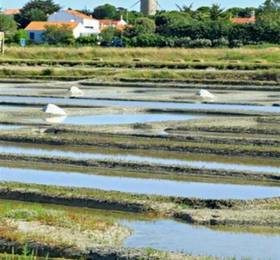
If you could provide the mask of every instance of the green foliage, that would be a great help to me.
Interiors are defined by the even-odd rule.
[[[240,47],[245,45],[270,44],[280,44],[280,4],[279,0],[266,0],[259,8],[241,8],[237,7],[224,10],[217,3],[210,6],[201,6],[195,10],[192,5],[177,6],[180,11],[162,11],[151,17],[145,17],[140,12],[130,11],[124,8],[117,8],[111,4],[106,4],[96,7],[92,13],[88,10],[82,10],[88,15],[92,14],[99,19],[118,19],[121,17],[129,21],[130,25],[121,33],[112,28],[108,28],[100,34],[101,46],[112,46],[121,47],[125,46],[142,47],[178,47],[182,48],[229,47]],[[20,14],[15,17],[21,26],[25,26],[32,20],[46,20],[48,14],[58,10],[59,6],[53,3],[53,0],[31,0],[22,9]],[[46,34],[46,39],[49,44],[73,44],[74,40],[70,34],[65,30],[60,33],[50,29]],[[94,36],[82,37],[75,42],[79,45],[85,45],[94,46],[98,44],[98,40],[95,35]],[[250,17],[256,13],[256,23],[234,24],[231,20],[232,17]],[[0,27],[5,26],[14,30],[15,26],[11,20],[12,18],[4,18],[0,16]],[[13,39],[10,36],[7,41],[12,43]],[[18,43],[18,35],[14,40]],[[5,19],[2,23],[1,19]]]
[[[17,27],[16,23],[12,17],[4,15],[5,14],[0,14],[0,31],[7,33],[12,33],[16,31]]]
[[[109,47],[113,45],[114,38],[119,37],[120,35],[120,33],[116,28],[112,27],[107,27],[100,33],[101,45],[102,46],[104,46]]]
[[[216,4],[213,4],[210,9],[209,12],[211,21],[212,20],[217,20],[223,16],[224,14],[224,9],[222,9],[221,10],[220,5]]]
[[[127,37],[133,37],[142,35],[146,34],[150,34],[154,33],[156,29],[155,22],[152,20],[148,18],[138,18],[137,20],[136,18],[135,25],[132,27],[128,27],[124,32],[124,36]]]
[[[97,35],[91,35],[87,36],[83,36],[79,37],[76,41],[77,44],[81,45],[96,46],[98,43],[98,39]]]
[[[54,74],[54,70],[52,69],[44,69],[41,74],[44,76],[50,76]]]
[[[16,14],[15,18],[18,24],[19,23],[21,28],[25,28],[31,21],[46,21],[48,15],[53,13],[59,10],[60,6],[54,3],[53,0],[30,0],[29,2],[25,4],[21,10],[20,14]]]
[[[99,6],[94,9],[93,16],[97,19],[114,19],[116,17],[117,11],[116,7],[112,5],[108,4],[103,5]]]
[[[22,29],[18,30],[14,35],[14,38],[13,39],[15,43],[20,43],[20,40],[23,39],[27,40],[28,42],[29,38],[29,35],[27,31]]]
[[[67,26],[57,27],[59,26],[48,26],[46,29],[46,30],[43,35],[43,38],[45,42],[51,45],[68,44],[73,44],[75,40],[73,34],[72,30]]]

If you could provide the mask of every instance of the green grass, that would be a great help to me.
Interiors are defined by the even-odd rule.
[[[80,48],[70,47],[43,47],[45,46],[35,47],[34,46],[25,48],[15,47],[8,47],[4,56],[3,59],[45,59],[50,60],[54,59],[59,60],[96,60],[97,58],[101,58],[105,61],[122,62],[130,62],[137,59],[153,62],[172,62],[180,60],[187,62],[191,62],[199,59],[208,62],[223,62],[237,60],[248,63],[255,63],[256,60],[262,60],[271,63],[279,63],[280,57],[280,48],[275,46],[270,46],[258,48],[254,47],[246,47],[238,49],[180,49],[166,48],[162,49],[150,48],[114,48],[84,47]]]
[[[251,84],[255,84],[259,82],[268,82],[278,84],[280,80],[280,70],[277,69],[273,70],[240,71],[230,70],[209,72],[203,71],[191,71],[167,69],[123,69],[101,68],[48,68],[26,67],[12,67],[14,66],[0,69],[0,77],[5,78],[20,78],[24,79],[28,78],[35,79],[53,79],[72,80],[86,78],[92,78],[96,80],[111,81],[121,80],[140,81],[151,80],[156,81],[154,80],[162,81],[160,80],[171,81],[186,81],[197,82],[202,81],[226,83],[239,82],[237,83]]]
[[[3,253],[5,254],[0,254],[0,259],[3,260],[46,260],[50,259],[55,260],[54,258],[44,257],[38,257],[34,255],[31,252],[31,255],[27,254],[19,255],[13,254],[15,253],[11,254],[7,254]]]
[[[47,244],[51,246],[56,246],[58,245],[62,247],[75,246],[72,238],[67,235],[71,230],[82,233],[84,232],[92,232],[92,237],[95,234],[100,234],[108,232],[108,230],[122,229],[110,216],[91,214],[94,213],[86,210],[77,210],[73,211],[72,209],[61,207],[53,207],[46,205],[18,202],[4,201],[0,201],[0,237],[12,241],[16,241],[23,245],[27,244],[31,241],[35,241],[41,244]],[[24,232],[17,228],[16,229],[17,223],[35,223],[35,225],[32,229],[32,232]],[[57,234],[54,230],[48,232],[48,227],[54,227],[62,232],[65,232],[65,239],[59,239],[61,234]],[[94,242],[98,245],[102,245],[107,243],[112,244],[106,239],[100,242],[97,237]],[[47,233],[43,234],[41,233],[35,233],[37,228],[45,229]],[[112,234],[112,239],[117,242],[118,237]],[[95,236],[99,237],[103,235]]]

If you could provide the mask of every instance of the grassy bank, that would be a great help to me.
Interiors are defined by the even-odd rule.
[[[2,133],[0,136],[0,140],[5,141],[14,142],[58,145],[71,145],[91,147],[90,146],[105,148],[113,148],[123,150],[136,150],[171,151],[177,152],[192,153],[209,154],[237,156],[248,156],[264,158],[279,158],[280,150],[279,146],[262,145],[250,144],[245,143],[244,145],[239,143],[238,141],[234,144],[217,144],[210,141],[198,142],[191,140],[179,140],[167,139],[159,137],[151,138],[148,136],[140,136],[116,134],[105,134],[100,132],[90,133],[85,132],[79,135],[75,131],[71,131],[56,129],[52,129],[47,133],[41,134],[27,131],[23,131],[16,133]]]
[[[190,223],[206,225],[224,225],[241,226],[245,225],[252,226],[278,226],[280,222],[279,212],[280,206],[279,198],[259,200],[242,201],[234,200],[205,200],[188,198],[139,195],[128,193],[90,189],[76,188],[77,189],[49,186],[12,183],[0,183],[0,199],[17,200],[40,203],[51,203],[60,205],[111,210],[119,210],[127,212],[150,212],[159,216],[174,217],[185,220]]]
[[[138,214],[132,214],[117,212],[112,212],[82,208],[72,208],[47,204],[29,203],[24,202],[0,200],[0,253],[0,259],[14,260],[18,259],[31,260],[40,259],[45,260],[51,257],[57,257],[69,259],[108,259],[107,257],[118,259],[127,259],[128,255],[132,259],[160,259],[164,258],[171,259],[208,259],[162,252],[150,249],[125,249],[120,247],[125,238],[131,235],[132,231],[126,227],[118,224],[118,220],[152,220],[153,216]]]
[[[267,70],[245,71],[230,70],[218,71],[213,71],[209,72],[205,71],[183,70],[157,69],[149,70],[151,69],[127,69],[93,68],[47,68],[37,67],[39,68],[29,67],[9,66],[5,68],[0,68],[0,78],[5,79],[30,79],[53,80],[68,80],[91,79],[102,81],[117,81],[121,80],[138,81],[146,81],[150,80],[165,81],[177,81],[183,83],[207,83],[234,84],[257,85],[264,84],[279,84],[280,78],[280,70]]]
[[[4,56],[0,57],[0,77],[7,79],[39,79],[68,80],[91,79],[115,81],[115,80],[142,81],[146,80],[161,81],[165,80],[172,81],[178,81],[188,83],[212,83],[256,85],[267,84],[279,84],[280,54],[279,47],[264,48],[216,49],[183,49],[127,48],[92,48],[86,47],[78,48],[30,47],[24,48],[12,47],[8,47]]]
[[[166,48],[162,49],[148,48],[100,48],[96,47],[92,48],[88,47],[75,48],[67,47],[56,48],[52,47],[33,47],[20,48],[18,47],[7,47],[5,55],[1,59],[16,59],[67,60],[95,60],[99,61],[101,59],[105,61],[120,62],[136,61],[165,62],[198,62],[200,61],[234,63],[238,62],[251,63],[279,63],[280,57],[280,48],[276,47],[262,48],[253,48],[247,47],[236,49],[211,49],[172,49]]]

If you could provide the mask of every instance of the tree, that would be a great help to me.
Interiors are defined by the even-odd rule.
[[[261,10],[266,11],[274,12],[275,11],[280,11],[280,0],[265,0],[264,4],[261,6],[260,7]]]
[[[10,33],[14,33],[16,31],[17,27],[16,23],[12,17],[4,15],[5,14],[0,14],[0,31],[4,32],[8,34]]]
[[[182,6],[176,5],[180,12],[183,12],[192,14],[193,13],[192,8],[193,10],[193,3],[192,3],[188,5],[184,5]]]
[[[21,28],[25,28],[31,21],[46,21],[48,16],[49,15],[59,10],[60,6],[54,3],[53,0],[31,0],[26,4],[24,5],[19,14],[15,15],[15,19],[20,26]]]
[[[140,18],[136,19],[135,24],[135,29],[137,34],[145,34],[154,33],[156,28],[154,20],[153,20],[149,18],[143,17],[145,18]]]
[[[89,35],[87,36],[83,36],[79,37],[76,41],[77,44],[92,46],[93,46],[97,45],[98,41],[98,36],[96,35]]]
[[[29,39],[29,34],[26,30],[22,29],[18,30],[15,34],[13,38],[14,42],[18,43],[19,44],[21,39],[25,39],[27,42]]]
[[[144,17],[142,18],[140,18],[136,19],[135,24],[133,27],[128,27],[124,32],[124,36],[127,37],[133,37],[145,34],[150,34],[155,33],[156,27],[154,20],[149,19],[151,18]]]
[[[72,29],[68,26],[47,26],[46,30],[43,35],[43,38],[46,43],[53,45],[65,44],[67,45],[69,44],[73,44],[75,40],[73,34]]]
[[[213,20],[217,20],[221,17],[224,12],[224,9],[220,8],[220,5],[216,4],[213,4],[210,9],[210,19]]]
[[[135,24],[135,23],[138,18],[142,18],[144,17],[143,13],[135,11],[129,11],[125,13],[122,13],[123,17],[126,18],[129,24]]]
[[[108,4],[103,5],[99,6],[94,9],[93,16],[97,19],[113,19],[115,18],[117,14],[117,10],[115,6]]]
[[[115,28],[110,26],[106,28],[100,33],[101,42],[101,46],[105,46],[109,47],[112,46],[114,39],[120,37],[120,32]]]
[[[266,0],[263,5],[260,6],[257,12],[258,22],[268,24],[276,26],[280,26],[280,0]]]

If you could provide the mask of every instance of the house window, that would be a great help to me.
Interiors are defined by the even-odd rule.
[[[33,40],[35,39],[35,33],[34,32],[30,32],[30,39]]]

